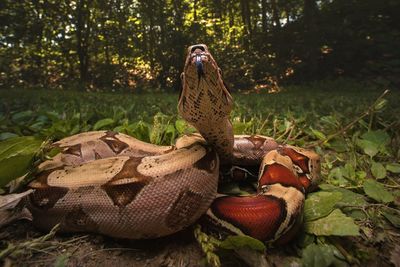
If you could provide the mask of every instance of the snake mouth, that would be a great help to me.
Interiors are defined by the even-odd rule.
[[[202,44],[197,44],[199,45],[194,45],[189,47],[190,62],[195,65],[199,81],[205,75],[204,70],[204,63],[209,61],[209,54],[207,46]]]

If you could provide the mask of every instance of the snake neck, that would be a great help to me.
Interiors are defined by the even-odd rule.
[[[188,55],[182,77],[182,89],[179,100],[178,106],[179,114],[187,121],[196,128],[206,141],[210,145],[215,149],[218,154],[222,164],[229,164],[232,157],[234,137],[232,125],[229,119],[233,104],[232,97],[226,87],[222,79],[220,71],[214,59],[205,45],[194,45],[189,48]]]

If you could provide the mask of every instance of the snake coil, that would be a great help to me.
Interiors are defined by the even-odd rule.
[[[189,47],[182,78],[183,87],[179,99],[178,108],[180,115],[198,130],[199,134],[189,135],[179,138],[174,146],[158,146],[146,143],[124,134],[108,131],[85,132],[63,139],[53,144],[62,151],[50,160],[43,162],[35,179],[28,185],[36,191],[28,197],[27,205],[33,216],[33,223],[41,229],[48,230],[58,223],[63,232],[95,232],[119,238],[153,238],[172,234],[188,226],[204,215],[215,224],[234,234],[246,234],[264,241],[271,241],[289,239],[299,225],[306,192],[315,185],[319,177],[319,157],[315,152],[287,145],[280,145],[271,138],[259,135],[234,135],[229,117],[234,102],[222,79],[220,69],[205,45],[194,45]],[[227,196],[216,194],[221,169],[234,173],[248,174],[241,168],[260,166],[257,193],[249,196]]]

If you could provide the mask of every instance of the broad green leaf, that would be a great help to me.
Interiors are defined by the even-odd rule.
[[[362,210],[352,207],[343,207],[342,210],[345,214],[356,220],[366,220],[368,218],[366,214]]]
[[[24,111],[13,114],[11,118],[13,120],[11,121],[22,123],[22,122],[26,122],[32,119],[33,115],[33,111],[29,110],[25,111]]]
[[[370,157],[374,157],[378,152],[387,153],[387,149],[386,147],[387,145],[390,141],[390,137],[385,131],[381,130],[376,130],[378,131],[370,131],[361,135],[361,139],[358,139],[357,144],[357,145],[363,149],[365,154],[369,155]]]
[[[327,192],[322,191],[313,193],[308,196],[305,202],[304,213],[305,222],[312,221],[328,215],[334,208],[337,202],[341,201],[342,195],[340,192]]]
[[[150,126],[148,123],[141,121],[139,121],[139,122],[131,124],[127,127],[128,133],[138,139],[146,142],[150,142]]]
[[[367,140],[358,140],[357,143],[357,145],[363,149],[365,154],[369,155],[371,158],[375,156],[379,151],[378,146],[377,144]]]
[[[265,251],[266,247],[263,242],[249,236],[243,235],[245,236],[230,236],[220,243],[220,247],[226,249],[236,249],[245,247],[249,248],[253,250],[261,251]]]
[[[328,184],[323,184],[319,185],[319,186],[322,190],[332,192],[339,192],[343,195],[342,196],[341,200],[337,204],[341,205],[362,206],[366,204],[368,204],[367,203],[363,195],[359,194],[347,189],[338,187]]]
[[[346,163],[344,167],[344,170],[343,175],[347,178],[351,180],[354,180],[356,176],[356,172],[354,166],[352,164],[348,163]]]
[[[302,231],[298,233],[298,238],[296,238],[297,244],[300,248],[304,248],[311,244],[315,242],[316,238],[316,236],[311,234],[309,234],[303,231]]]
[[[179,119],[175,121],[175,128],[177,129],[178,133],[183,134],[187,128],[187,124],[185,120],[181,119]]]
[[[317,220],[311,221],[305,223],[305,229],[307,233],[314,234],[318,236],[332,236],[330,235],[339,236],[355,236],[359,235],[359,228],[354,222],[352,218],[345,215],[338,209],[334,209],[328,216],[321,218]]]
[[[44,127],[45,123],[46,122],[38,121],[34,123],[29,126],[29,129],[33,131],[38,132]]]
[[[367,140],[377,144],[383,145],[388,143],[390,140],[390,136],[385,131],[381,130],[376,130],[378,131],[371,131],[367,132],[360,136],[365,140]]]
[[[345,171],[343,166],[341,167],[336,167],[331,170],[328,176],[329,180],[331,180],[331,184],[332,183],[336,185],[346,185],[349,183],[348,180],[345,179],[344,176]]]
[[[238,122],[233,122],[233,126],[234,134],[244,134],[251,125],[251,121],[247,122],[243,122],[237,121]]]
[[[111,118],[107,118],[97,121],[93,127],[93,130],[97,130],[102,129],[105,127],[110,126],[114,124],[114,120]]]
[[[0,142],[0,187],[5,185],[12,180],[26,173],[31,163],[34,156],[39,150],[43,141],[37,139],[33,137],[14,137]]]
[[[388,203],[394,201],[394,196],[388,191],[384,188],[383,184],[379,183],[376,181],[371,179],[367,179],[364,183],[363,188],[364,188],[364,192],[371,198],[379,202],[386,203]]]
[[[356,172],[356,178],[359,180],[364,180],[364,179],[367,175],[367,173],[365,171],[359,170],[357,171]]]
[[[386,170],[391,172],[394,173],[400,173],[400,164],[398,163],[390,163],[386,165]]]
[[[328,115],[330,116],[322,116],[320,119],[321,122],[325,122],[324,123],[333,127],[337,127],[339,123],[338,122],[337,118],[332,115]]]
[[[335,258],[333,249],[328,245],[322,244],[309,244],[302,252],[302,262],[304,267],[326,267],[331,266]]]
[[[375,162],[373,161],[371,165],[371,172],[375,178],[380,179],[385,178],[386,176],[386,170],[382,163]]]
[[[121,126],[114,127],[113,131],[121,133],[125,133],[126,135],[127,131],[127,126],[123,125],[119,125]]]
[[[163,136],[162,143],[163,144],[173,145],[175,141],[176,134],[176,130],[174,126],[170,124],[169,125],[168,124],[164,130]]]
[[[385,211],[382,211],[382,215],[394,226],[398,228],[400,228],[400,213],[392,211],[387,210],[383,210]]]
[[[345,140],[343,139],[335,138],[337,139],[332,140],[329,144],[331,148],[335,150],[335,151],[340,153],[345,152],[348,150],[348,146]]]
[[[197,132],[197,131],[194,127],[189,124],[184,120],[180,119],[178,119],[175,123],[175,127],[180,135],[185,134]]]
[[[321,131],[311,128],[312,133],[316,136],[314,137],[316,137],[321,140],[325,140],[326,139],[326,135],[321,132]]]
[[[61,120],[60,119],[61,115],[55,111],[46,111],[46,113],[45,113],[48,118],[54,122],[55,121]]]

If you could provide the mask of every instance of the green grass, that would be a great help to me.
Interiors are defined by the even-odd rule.
[[[380,254],[380,249],[391,251],[399,241],[400,213],[400,130],[400,92],[393,91],[381,98],[382,89],[341,80],[329,82],[283,88],[282,92],[275,94],[234,94],[235,106],[231,116],[236,134],[262,134],[276,138],[280,142],[303,146],[312,146],[322,157],[322,175],[321,190],[308,196],[306,204],[305,227],[300,238],[293,245],[299,260],[306,266],[342,266],[346,264],[363,264],[376,257],[386,264],[391,263],[390,254]],[[87,93],[41,90],[14,90],[0,90],[0,141],[16,136],[35,136],[43,140],[49,138],[55,140],[81,132],[92,130],[107,129],[123,132],[145,141],[160,144],[173,144],[178,136],[193,130],[177,115],[177,94],[146,94],[142,95],[98,93]],[[314,255],[325,255],[318,258]]]
[[[79,132],[96,129],[96,122],[103,119],[113,119],[102,127],[110,129],[120,126],[125,126],[141,122],[151,125],[154,124],[154,116],[168,116],[167,122],[172,123],[178,119],[176,107],[178,96],[174,94],[146,94],[142,95],[101,93],[87,93],[41,90],[0,90],[0,97],[2,101],[0,105],[0,131],[4,133],[14,133],[18,135],[36,135],[42,137],[52,136],[57,139]],[[231,116],[236,127],[237,133],[256,133],[277,136],[286,123],[295,122],[298,130],[305,131],[312,127],[326,134],[339,128],[353,119],[366,110],[371,103],[381,94],[383,90],[359,87],[352,90],[344,88],[343,84],[331,83],[330,87],[324,84],[312,85],[308,87],[290,87],[278,94],[264,94],[250,95],[234,94],[235,106]],[[390,122],[395,121],[400,108],[397,100],[400,96],[399,92],[392,92],[387,98],[388,102],[385,108],[374,121],[374,126],[381,127],[383,122]],[[329,126],[329,120],[337,124]],[[317,86],[325,86],[322,91]]]

